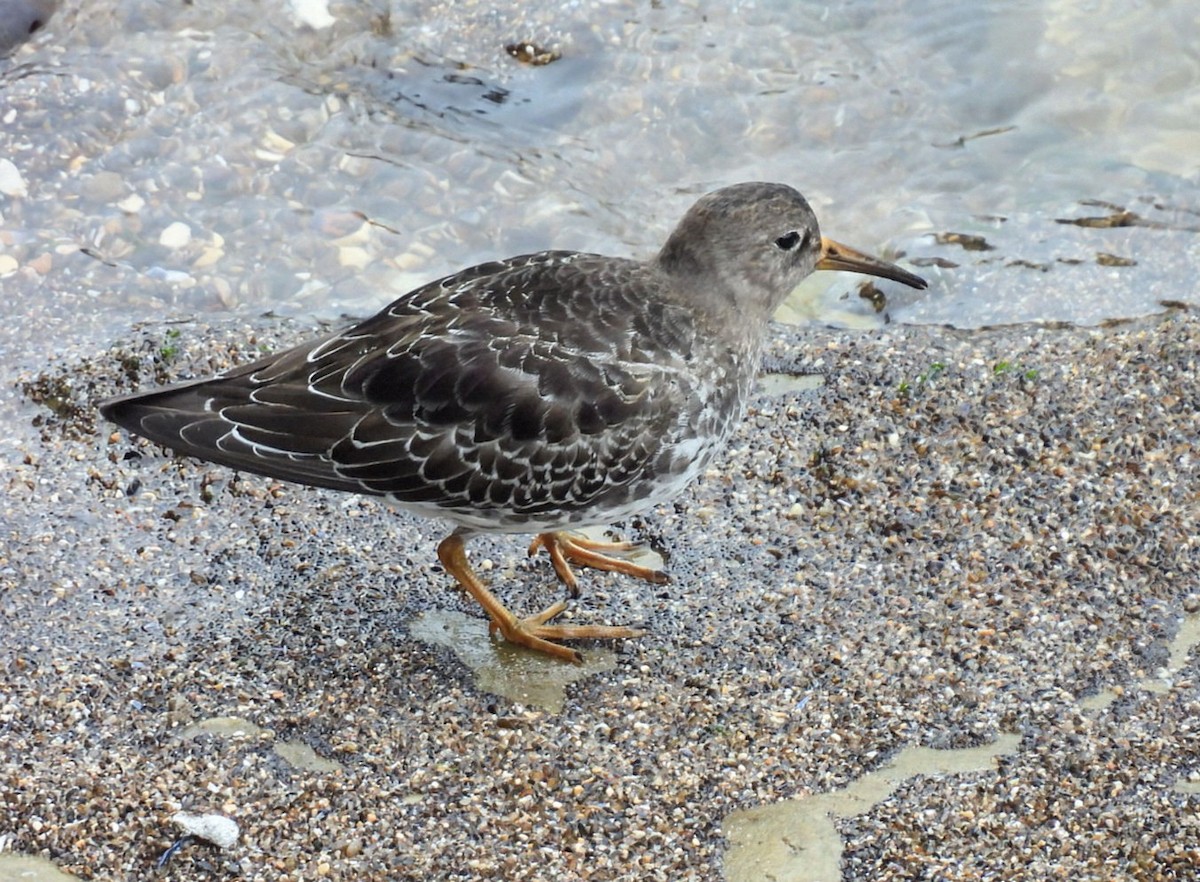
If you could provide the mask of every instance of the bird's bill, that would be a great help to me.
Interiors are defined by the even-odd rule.
[[[890,279],[917,289],[925,289],[928,283],[922,278],[886,261],[868,255],[826,237],[822,237],[820,255],[815,268],[822,270],[835,270],[856,272]]]

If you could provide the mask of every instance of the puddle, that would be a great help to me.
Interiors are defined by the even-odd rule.
[[[610,649],[594,646],[582,649],[584,660],[580,665],[564,662],[490,637],[486,619],[451,610],[435,609],[425,612],[410,624],[410,636],[429,644],[448,648],[474,673],[479,690],[553,712],[561,711],[565,698],[565,689],[570,683],[616,668],[616,654]]]
[[[78,879],[78,877],[65,873],[48,860],[37,856],[8,853],[0,853],[0,882],[67,882]]]
[[[1160,684],[1165,685],[1174,679],[1174,674],[1183,668],[1186,664],[1191,650],[1200,643],[1200,615],[1192,614],[1184,617],[1180,623],[1178,631],[1169,648],[1169,658],[1166,669],[1160,677],[1149,679],[1142,684],[1148,688],[1152,679],[1156,679]]]
[[[1093,695],[1089,695],[1079,700],[1079,705],[1082,710],[1091,711],[1095,711],[1104,710],[1117,699],[1118,693],[1113,690],[1103,690]]]
[[[1176,674],[1183,669],[1193,648],[1200,644],[1200,614],[1191,614],[1184,617],[1181,622],[1176,636],[1170,645],[1167,665],[1153,676],[1141,681],[1137,686],[1157,694],[1168,692],[1174,685]],[[1185,794],[1200,794],[1200,780],[1185,780],[1181,779],[1176,781],[1172,788],[1174,792]],[[1091,698],[1101,707],[1107,706],[1118,696],[1114,690],[1106,690]]]
[[[229,716],[209,718],[183,727],[178,733],[178,737],[184,740],[194,738],[203,734],[208,734],[225,738],[254,738],[262,734],[265,730],[250,721],[238,717]]]
[[[184,726],[176,736],[182,740],[195,738],[201,735],[208,735],[233,740],[244,740],[263,736],[270,737],[273,733],[244,718],[231,716],[209,718]],[[291,766],[298,769],[324,773],[340,771],[345,767],[335,760],[320,756],[313,748],[301,741],[279,741],[272,745],[273,752]]]
[[[296,769],[325,773],[342,771],[344,767],[339,762],[319,755],[311,746],[299,741],[286,741],[276,743],[273,749],[278,756]]]
[[[834,821],[863,813],[891,794],[903,782],[914,775],[955,774],[990,770],[994,758],[1015,752],[1020,739],[1018,735],[1002,734],[993,744],[961,750],[938,750],[922,747],[905,748],[888,764],[838,791],[790,800],[733,813],[726,818],[721,831],[731,843],[723,865],[728,882],[755,882],[786,879],[790,882],[825,882],[841,878],[840,862],[844,846]]]
[[[962,750],[904,749],[889,765],[863,777],[842,790],[795,799],[732,813],[725,820],[722,831],[731,844],[725,859],[725,876],[731,882],[786,879],[792,882],[841,879],[840,862],[844,845],[833,821],[863,813],[893,792],[902,781],[920,774],[952,774],[988,770],[994,757],[1014,753],[1020,737],[1005,733],[992,745]],[[1168,665],[1155,674],[1132,687],[1162,694],[1172,688],[1176,673],[1184,667],[1191,649],[1200,643],[1200,615],[1185,616],[1171,645]],[[1104,710],[1129,688],[1119,686],[1082,699],[1079,704],[1083,710]],[[1171,789],[1182,794],[1200,794],[1200,780],[1179,780]]]
[[[1124,694],[1130,688],[1145,690],[1155,694],[1165,694],[1173,688],[1176,673],[1185,666],[1189,653],[1200,641],[1200,615],[1187,615],[1182,618],[1177,634],[1168,648],[1169,656],[1167,664],[1153,675],[1138,682],[1132,687],[1121,687],[1103,690],[1080,700],[1079,705],[1086,710],[1103,710]]]

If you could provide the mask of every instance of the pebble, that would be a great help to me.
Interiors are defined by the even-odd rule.
[[[338,262],[340,266],[358,269],[362,269],[368,266],[374,259],[372,255],[367,249],[356,246],[338,247]]]
[[[4,158],[0,158],[0,194],[16,198],[24,198],[28,196],[27,185],[19,170],[11,160]]]
[[[210,246],[206,246],[201,253],[191,265],[195,268],[202,268],[211,266],[217,263],[225,256],[225,252],[223,248]]]
[[[116,202],[117,207],[127,214],[137,214],[145,207],[146,203],[143,197],[137,194],[132,194]]]
[[[292,11],[298,23],[318,30],[330,27],[336,23],[337,19],[329,12],[327,0],[289,0]]]
[[[102,171],[88,177],[81,188],[82,192],[87,198],[96,202],[115,202],[120,199],[125,190],[124,178],[115,172],[107,171]]]
[[[191,241],[192,233],[190,226],[180,221],[176,221],[170,224],[161,232],[158,240],[160,245],[172,249],[176,249],[184,247]]]
[[[221,849],[231,848],[238,840],[240,833],[238,824],[230,818],[223,815],[213,813],[199,814],[187,812],[177,812],[170,820],[186,834],[210,843]]]

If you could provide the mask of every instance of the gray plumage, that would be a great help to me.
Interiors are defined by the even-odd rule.
[[[813,212],[799,193],[784,185],[750,182],[707,194],[690,209],[655,257],[640,261],[552,250],[478,265],[418,288],[356,326],[213,377],[103,402],[102,415],[131,431],[185,454],[238,469],[315,486],[377,496],[423,515],[446,518],[464,535],[476,531],[551,534],[565,529],[617,521],[676,496],[724,444],[742,412],[757,370],[769,318],[787,295],[816,268],[854,269],[925,287],[920,278],[821,237]],[[482,598],[456,543],[438,550],[461,583]],[[566,557],[598,567],[608,563],[551,536],[545,546],[562,545]],[[538,624],[535,629],[554,638],[576,636],[577,631]],[[555,567],[570,585],[574,579],[561,555]],[[497,602],[492,621],[509,614]]]

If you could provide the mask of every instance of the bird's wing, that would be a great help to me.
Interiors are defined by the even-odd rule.
[[[685,409],[695,406],[686,378],[694,331],[684,310],[656,305],[648,314],[645,273],[640,264],[604,262],[608,275],[599,286],[590,255],[547,252],[474,268],[417,289],[353,328],[238,368],[224,375],[106,401],[101,413],[118,424],[177,451],[247,471],[317,486],[386,496],[402,503],[475,513],[490,508],[528,513],[584,507],[636,477],[687,424]]]

